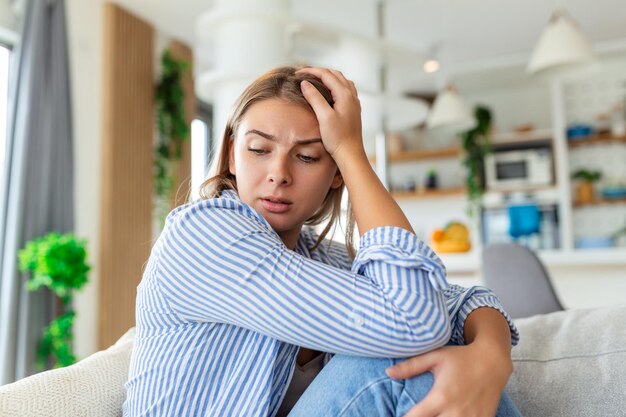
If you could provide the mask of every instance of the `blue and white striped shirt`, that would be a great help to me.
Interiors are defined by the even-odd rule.
[[[350,260],[342,244],[326,241],[311,253],[316,237],[309,228],[303,228],[295,251],[289,250],[261,215],[240,200],[235,192],[227,190],[218,198],[198,201],[178,208],[168,216],[164,230],[153,248],[138,290],[136,307],[137,335],[131,359],[123,416],[222,416],[271,417],[278,409],[292,375],[299,346],[325,352],[377,357],[409,357],[449,343],[463,344],[463,325],[468,314],[477,307],[490,306],[502,312],[510,323],[514,344],[518,339],[517,331],[493,294],[483,287],[463,288],[446,284],[444,265],[429,247],[408,231],[397,227],[380,227],[362,235],[354,263]]]

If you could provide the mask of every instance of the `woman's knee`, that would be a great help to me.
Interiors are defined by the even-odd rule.
[[[379,378],[386,377],[385,370],[396,363],[394,359],[388,358],[376,358],[362,357],[343,355],[335,355],[324,368],[326,372],[331,371],[337,372],[345,377],[364,378]]]
[[[349,381],[353,383],[359,381],[366,384],[370,381],[392,380],[404,385],[403,392],[409,397],[417,401],[425,397],[432,387],[434,383],[434,378],[432,373],[428,372],[421,374],[409,379],[401,380],[394,380],[386,375],[385,370],[391,366],[406,360],[402,358],[377,358],[359,357],[343,355],[336,355],[326,366],[331,366],[329,370],[337,375],[341,375],[342,381]]]
[[[406,380],[395,380],[386,375],[385,370],[404,359],[380,358],[370,358],[340,355],[336,355],[325,367],[309,389],[302,397],[299,406],[306,408],[314,403],[325,403],[333,413],[323,415],[339,415],[346,417],[363,415],[364,411],[374,411],[382,415],[404,415],[397,412],[401,409],[407,410],[426,396],[433,384],[432,374],[428,373]]]

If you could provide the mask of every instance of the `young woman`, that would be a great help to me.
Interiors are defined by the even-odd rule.
[[[360,107],[355,86],[336,70],[286,67],[272,70],[252,83],[239,98],[227,123],[213,176],[203,184],[202,200],[174,209],[153,249],[137,293],[137,337],[132,355],[124,416],[378,416],[496,416],[520,415],[502,392],[512,371],[510,348],[519,336],[493,294],[482,287],[465,288],[447,285],[444,266],[431,249],[414,235],[408,220],[373,172],[362,145]],[[323,239],[339,216],[343,186],[348,188],[353,215],[361,237],[354,261],[342,245]],[[319,238],[308,226],[330,220]]]

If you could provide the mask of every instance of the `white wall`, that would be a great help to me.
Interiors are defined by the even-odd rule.
[[[102,103],[102,25],[104,0],[66,0],[66,9],[70,55],[74,137],[76,235],[88,239],[89,261],[93,268],[89,275],[90,282],[75,296],[75,306],[77,313],[75,328],[75,347],[78,358],[82,358],[96,351],[97,341],[98,272],[100,188]]]
[[[620,304],[625,304],[624,294],[626,294],[626,266],[606,266],[586,267],[548,266],[547,269],[553,281],[557,294],[566,308],[587,308]]]

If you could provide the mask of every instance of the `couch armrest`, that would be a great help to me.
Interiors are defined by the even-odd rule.
[[[63,417],[67,416],[80,417],[121,417],[123,402],[126,396],[124,385],[127,379],[130,357],[134,341],[135,329],[133,328],[126,333],[110,348],[96,353],[68,367],[46,371],[0,387],[0,416],[7,417],[30,416]]]

